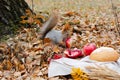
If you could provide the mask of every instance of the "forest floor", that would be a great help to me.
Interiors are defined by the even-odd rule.
[[[55,10],[57,10],[59,15],[60,19],[57,24],[56,28],[62,29],[59,27],[64,26],[66,26],[67,22],[71,25],[67,25],[67,27],[71,28],[76,27],[78,31],[77,33],[75,32],[71,32],[73,33],[76,40],[71,46],[73,48],[77,48],[82,50],[83,46],[87,44],[88,43],[94,43],[98,47],[104,46],[114,48],[119,54],[120,52],[120,33],[119,35],[120,28],[115,24],[120,24],[120,0],[113,0],[113,5],[117,8],[113,9],[112,10],[112,5],[110,1],[110,0],[59,0],[60,1],[52,0],[33,0],[34,8],[32,5],[31,0],[26,0],[32,9],[33,10],[42,18],[46,21],[51,13]],[[44,40],[39,39],[39,36],[38,27],[33,27],[37,25],[35,25],[30,23],[33,28],[24,28],[18,32],[20,33],[14,37],[7,40],[6,43],[0,43],[0,55],[1,59],[0,68],[0,79],[3,80],[73,80],[71,76],[70,75],[66,76],[60,76],[49,78],[48,77],[48,69],[50,61],[48,61],[51,57],[52,55],[57,54],[64,55],[64,51],[67,49],[57,45],[52,45],[52,43],[48,40]],[[35,22],[37,22],[41,25],[43,24],[42,23],[36,20]],[[117,13],[117,17],[113,16]],[[88,76],[88,78],[92,79],[93,78]],[[98,79],[101,79],[101,76],[99,76]],[[114,80],[115,76],[114,78],[110,80]],[[117,18],[117,23],[116,21]]]

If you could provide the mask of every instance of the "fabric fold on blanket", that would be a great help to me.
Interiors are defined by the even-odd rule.
[[[71,73],[71,68],[74,67],[78,68],[78,67],[83,70],[83,71],[87,73],[89,71],[84,67],[91,66],[100,66],[98,65],[102,66],[106,66],[111,69],[119,73],[120,73],[120,57],[116,62],[110,61],[112,62],[100,62],[92,60],[89,59],[89,56],[87,56],[85,57],[80,60],[73,59],[67,58],[63,58],[56,60],[51,60],[51,62],[48,68],[48,77],[52,77],[62,75],[67,75]]]

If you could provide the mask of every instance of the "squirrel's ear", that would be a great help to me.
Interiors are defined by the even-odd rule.
[[[73,29],[69,23],[67,22],[63,27],[62,32],[64,34],[68,36],[66,37],[70,37],[73,33]]]
[[[51,14],[52,17],[56,18],[57,21],[59,17],[59,13],[58,10],[53,10]]]

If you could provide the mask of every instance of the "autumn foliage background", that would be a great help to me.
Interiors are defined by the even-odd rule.
[[[51,44],[49,40],[44,40],[44,41],[39,39],[39,31],[38,27],[34,27],[36,26],[36,24],[42,25],[48,18],[52,12],[52,11],[56,10],[59,12],[60,20],[57,25],[55,29],[57,29],[61,30],[61,26],[65,26],[68,22],[71,25],[66,25],[69,27],[77,27],[78,29],[78,33],[76,34],[77,38],[75,43],[71,47],[76,47],[80,49],[82,49],[84,45],[90,42],[94,42],[95,43],[97,47],[106,46],[107,46],[111,47],[115,49],[120,53],[120,40],[118,30],[115,29],[117,28],[115,20],[117,18],[115,17],[113,12],[115,9],[117,16],[118,22],[120,25],[120,0],[113,0],[113,3],[116,8],[112,9],[111,1],[109,0],[58,0],[33,0],[33,7],[32,4],[31,0],[26,0],[29,5],[34,12],[36,12],[37,15],[32,14],[29,10],[26,10],[28,20],[24,20],[25,16],[21,16],[22,20],[20,22],[24,24],[28,24],[32,27],[28,28],[23,28],[19,30],[18,31],[19,34],[15,35],[13,38],[9,38],[6,42],[7,43],[1,43],[0,46],[1,53],[0,55],[1,59],[0,66],[0,79],[6,80],[10,80],[10,79],[14,80],[18,79],[29,80],[29,79],[34,80],[44,80],[48,79],[47,74],[48,76],[48,68],[49,64],[48,60],[50,56],[50,59],[54,54],[55,53],[64,55],[63,52],[66,48],[61,48],[61,47],[57,45],[51,46]],[[48,80],[61,80],[61,79],[65,80],[69,80],[73,79],[69,76],[65,77],[61,76],[57,77],[55,77]],[[42,18],[43,20],[44,21],[39,21],[38,18]]]

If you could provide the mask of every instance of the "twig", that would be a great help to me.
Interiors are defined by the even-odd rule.
[[[32,10],[34,13],[34,5],[33,0],[31,0],[32,4]]]
[[[120,36],[120,31],[119,33],[120,28],[119,30],[120,27],[117,14],[116,7],[116,5],[115,7],[112,0],[111,1],[112,10],[115,18],[116,29],[115,27],[117,34],[118,32],[118,36]]]

